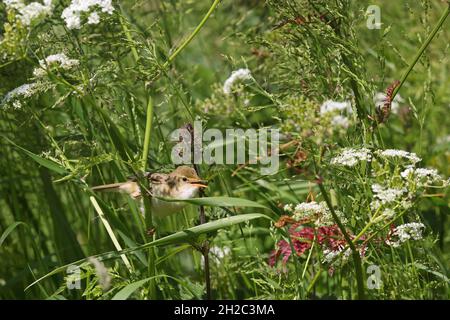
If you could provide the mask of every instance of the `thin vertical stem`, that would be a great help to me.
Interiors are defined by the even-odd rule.
[[[144,139],[143,151],[142,158],[142,168],[144,172],[145,172],[147,165],[149,150],[150,139],[152,126],[153,112],[153,102],[151,97],[149,97],[148,104],[147,103],[146,123]]]
[[[114,245],[117,251],[122,251],[122,248],[117,239],[111,227],[98,203],[95,198],[91,195],[90,200],[98,214],[98,215],[104,226]],[[127,255],[121,254],[119,255],[131,274],[133,271],[130,262],[126,256]]]
[[[124,32],[127,39],[130,43],[131,47],[131,51],[135,62],[138,62],[139,58],[139,56],[136,48],[134,44],[133,43],[133,39],[127,25],[122,16],[121,14],[119,17],[119,21],[122,27]]]
[[[214,10],[217,6],[221,0],[215,0],[208,11],[195,29],[181,45],[169,56],[168,60],[164,63],[163,68],[167,67],[175,58],[192,40],[201,29],[209,18]]]
[[[414,57],[411,63],[400,79],[400,83],[395,89],[392,95],[391,100],[393,100],[404,83],[412,70],[430,43],[442,26],[446,19],[450,13],[450,3],[448,3],[448,6],[431,32]]]
[[[353,242],[350,238],[344,226],[334,210],[334,209],[323,185],[321,181],[318,184],[322,195],[335,221],[342,233],[344,237],[352,252],[353,262],[354,260],[357,284],[358,298],[361,300],[365,299],[364,286],[364,282],[361,261],[360,255]]]
[[[148,157],[149,153],[149,148],[151,135],[153,114],[153,101],[150,95],[147,105],[146,119],[146,123],[143,146],[142,161],[142,171],[145,172],[147,168]],[[145,214],[145,223],[147,230],[154,231],[154,227],[152,214],[149,196],[144,195],[142,198],[143,199]],[[148,271],[150,277],[155,277],[156,273],[155,266],[155,248],[149,248],[148,261]],[[149,292],[151,298],[156,298],[156,286],[155,279],[149,280]],[[148,190],[148,182],[146,178],[143,182],[145,184],[141,190]],[[155,236],[153,233],[153,240],[155,240]]]
[[[210,276],[209,253],[209,243],[206,239],[202,244],[200,248],[204,259],[205,272],[206,300],[211,300],[211,281]],[[194,148],[195,143],[194,136],[194,129],[191,124],[187,124],[186,127],[190,133],[191,137],[191,154],[193,161],[193,165],[197,175],[201,176],[200,171],[198,165],[194,163]],[[199,216],[200,224],[206,223],[206,218],[205,213],[204,206],[200,205],[199,208]],[[204,191],[200,190],[199,197],[203,197],[203,192]]]

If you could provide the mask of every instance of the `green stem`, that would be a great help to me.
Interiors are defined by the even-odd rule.
[[[310,248],[308,256],[306,261],[305,264],[302,274],[302,278],[303,280],[305,275],[311,256],[314,249],[314,245],[316,240],[316,235],[314,235],[314,239],[313,237],[311,248]],[[294,252],[293,250],[292,252]]]
[[[164,63],[163,68],[166,68],[175,58],[191,41],[201,29],[206,22],[209,18],[212,13],[217,6],[219,4],[220,0],[215,0],[208,11],[195,29],[183,43],[169,56],[168,60]]]
[[[142,171],[145,172],[147,167],[151,134],[153,114],[153,101],[150,95],[147,105],[146,120],[146,124],[144,138],[142,158]],[[142,197],[144,205],[145,215],[145,224],[147,230],[154,230],[153,218],[151,210],[150,197],[145,196]],[[150,277],[156,277],[156,267],[155,263],[156,257],[155,248],[149,248],[148,259],[148,271]],[[153,278],[149,282],[149,294],[151,299],[155,299],[157,294],[156,290],[156,286],[155,279]],[[148,180],[144,178],[142,190],[148,190]],[[154,233],[153,235],[153,240],[155,240]]]
[[[148,155],[149,153],[149,148],[151,133],[152,126],[153,110],[153,102],[151,97],[149,97],[148,104],[147,103],[146,124],[145,133],[144,137],[144,141],[142,159],[142,168],[144,172],[146,171]]]
[[[404,73],[401,79],[399,84],[394,91],[392,95],[391,99],[394,99],[400,89],[403,85],[412,70],[426,49],[430,43],[442,26],[448,16],[450,12],[450,3],[449,3],[446,10],[443,13],[436,25],[418,51],[413,59],[412,63],[408,66],[408,68]]]
[[[323,270],[323,269],[321,266],[320,268],[316,273],[309,286],[308,286],[306,294],[308,295],[310,293],[313,288],[315,284],[319,278]]]
[[[367,224],[361,231],[353,240],[352,242],[355,243],[359,240],[370,227],[375,223],[375,219],[381,211],[381,207],[379,208],[378,208],[374,215],[373,215],[371,219]]]
[[[119,21],[121,25],[127,39],[130,42],[131,46],[130,48],[135,61],[136,63],[139,59],[139,56],[136,48],[134,44],[133,43],[133,39],[131,35],[130,31],[121,14],[119,17]]]
[[[364,288],[364,282],[361,261],[360,255],[353,242],[350,238],[344,226],[337,215],[334,209],[322,183],[318,184],[322,195],[335,221],[342,233],[352,252],[352,255],[355,266],[356,277],[357,283],[358,299],[363,300],[365,299]]]

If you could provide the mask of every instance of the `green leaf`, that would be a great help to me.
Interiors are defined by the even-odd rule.
[[[113,300],[127,300],[131,294],[132,294],[138,289],[150,280],[163,277],[172,279],[179,283],[181,285],[186,288],[190,291],[192,291],[192,289],[183,281],[174,277],[166,275],[157,275],[151,277],[140,280],[127,285],[118,292],[116,293],[112,299]]]
[[[271,219],[267,216],[262,214],[254,213],[252,214],[245,214],[224,218],[203,224],[187,229],[154,241],[155,242],[149,243],[154,246],[158,246],[177,243],[190,241],[202,234],[212,232],[221,229],[229,227],[233,225],[241,223],[247,221],[259,218]],[[148,244],[143,246],[148,246]]]
[[[419,269],[423,270],[432,274],[439,278],[448,283],[450,283],[450,281],[448,277],[441,273],[437,271],[433,270],[432,270],[424,265],[420,263],[416,262],[414,262],[414,265]]]
[[[44,158],[37,155],[19,146],[9,139],[5,137],[4,137],[8,142],[16,147],[31,158],[36,162],[45,167],[59,174],[65,174],[69,173],[65,170],[66,169],[55,162]]]
[[[22,225],[26,226],[26,224],[22,222],[15,222],[9,226],[3,233],[0,238],[0,247],[1,247],[4,241],[8,236],[17,226]]]
[[[137,245],[132,239],[125,235],[122,231],[118,230],[116,230],[119,235],[124,241],[126,245],[126,246],[132,248],[137,246]],[[148,262],[143,252],[139,251],[136,251],[135,254],[136,256],[142,264],[146,266],[148,263]]]
[[[191,248],[192,247],[188,244],[186,244],[174,248],[167,251],[167,253],[162,256],[160,256],[156,259],[156,263],[155,264],[157,265],[163,262],[173,256],[187,249]]]
[[[230,197],[205,197],[201,198],[181,199],[176,199],[160,198],[169,202],[185,202],[190,203],[195,205],[199,205],[217,207],[251,207],[269,209],[263,205],[253,201],[246,199]]]
[[[168,245],[171,244],[176,244],[182,242],[190,242],[202,234],[211,232],[237,224],[259,218],[263,218],[271,220],[268,216],[257,213],[250,214],[244,214],[225,218],[213,221],[187,229],[165,237],[133,248],[129,248],[119,251],[114,251],[108,252],[94,256],[96,258],[100,261],[119,258],[121,254],[129,254],[136,251],[151,247]],[[73,265],[79,265],[79,266],[88,262],[88,257],[57,268],[35,281],[25,288],[26,290],[41,281],[53,275],[66,270],[68,266]]]
[[[123,288],[118,292],[117,292],[111,300],[127,300],[129,296],[146,283],[151,280],[158,277],[159,276],[152,276],[154,277],[145,278],[145,279],[134,282],[128,285]]]

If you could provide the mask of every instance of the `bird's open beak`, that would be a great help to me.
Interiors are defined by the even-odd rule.
[[[189,179],[189,183],[194,186],[202,188],[207,188],[207,182],[206,180],[194,179],[190,178],[192,179]]]

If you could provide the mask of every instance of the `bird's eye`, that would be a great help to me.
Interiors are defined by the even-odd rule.
[[[186,177],[183,177],[182,179],[185,183],[188,179]]]

